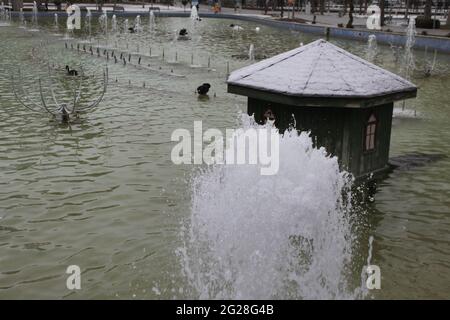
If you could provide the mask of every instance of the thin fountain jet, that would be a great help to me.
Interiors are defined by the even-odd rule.
[[[137,15],[134,22],[134,30],[136,33],[140,33],[142,30],[141,22],[141,18],[140,15]]]
[[[201,20],[198,14],[197,8],[194,4],[194,6],[192,6],[190,16],[191,19],[194,23],[195,25],[195,22],[200,21],[201,21]]]
[[[123,29],[123,33],[128,33],[129,31],[129,23],[128,19],[126,19],[124,20]]]
[[[117,24],[116,15],[114,15],[112,16],[111,25],[111,30],[113,34],[117,33],[118,29],[117,31]]]
[[[254,61],[255,60],[254,45],[252,44],[250,44],[248,55],[248,59],[251,61]]]
[[[415,43],[416,30],[415,23],[415,19],[410,18],[408,26],[406,32],[406,40],[404,54],[402,63],[403,75],[405,79],[410,80],[415,69],[416,69],[415,60],[413,52],[413,47]],[[406,107],[406,100],[404,100],[402,104],[402,110],[404,111]]]
[[[29,29],[29,31],[39,31],[38,18],[38,12],[37,5],[36,1],[33,2],[32,15],[32,29]]]
[[[377,40],[375,35],[369,35],[368,40],[367,48],[366,53],[366,58],[368,61],[373,63],[377,54],[378,49],[377,48]]]
[[[435,69],[437,55],[437,51],[435,49],[434,51],[434,55],[432,60],[429,60],[428,57],[428,49],[426,46],[425,51],[425,56],[424,73],[425,77],[428,77],[432,75]]]
[[[91,27],[91,23],[92,15],[90,9],[87,9],[87,11],[85,19],[86,23],[85,24],[86,32],[88,35],[88,41],[91,41],[91,31],[92,31]]]
[[[54,28],[57,32],[59,30],[58,15],[56,12],[54,15]]]
[[[406,33],[406,39],[404,55],[403,60],[403,71],[405,79],[410,80],[413,72],[416,68],[415,64],[415,60],[413,52],[413,47],[415,43],[416,30],[415,23],[415,19],[410,18]]]
[[[20,8],[19,15],[19,28],[23,28],[22,29],[26,28],[26,22],[24,16],[23,10],[24,9]]]
[[[6,10],[6,8],[3,2],[1,2],[0,5],[0,27],[3,26],[10,26],[11,16],[11,14],[9,10]]]
[[[155,25],[155,18],[153,10],[150,10],[149,13],[149,31],[154,31]]]

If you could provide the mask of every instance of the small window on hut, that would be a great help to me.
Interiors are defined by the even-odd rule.
[[[364,151],[373,151],[375,148],[376,128],[377,126],[377,120],[375,115],[371,114],[366,125],[365,130],[365,135]]]

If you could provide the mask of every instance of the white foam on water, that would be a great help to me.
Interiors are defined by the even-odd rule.
[[[351,262],[353,237],[350,230],[352,226],[349,218],[351,177],[348,173],[340,171],[337,158],[328,156],[324,148],[315,149],[308,133],[299,134],[294,130],[280,136],[280,167],[277,175],[261,176],[259,165],[218,165],[209,167],[194,174],[191,184],[192,188],[191,213],[181,232],[183,246],[177,250],[185,277],[190,288],[186,291],[190,298],[213,299],[349,299],[358,297],[358,290],[351,290],[348,274]],[[257,126],[252,118],[243,116],[243,127]]]

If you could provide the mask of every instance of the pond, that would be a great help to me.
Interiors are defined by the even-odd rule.
[[[63,20],[55,30],[53,19],[39,18],[38,32],[18,27],[18,22],[0,28],[0,298],[103,298],[107,299],[238,298],[449,298],[450,268],[450,127],[449,122],[450,56],[437,54],[435,67],[429,78],[422,72],[426,63],[433,60],[433,52],[415,51],[416,69],[410,78],[419,88],[417,98],[395,105],[390,157],[416,153],[447,156],[417,167],[393,171],[379,187],[373,203],[360,207],[352,229],[352,250],[345,268],[333,267],[333,249],[321,261],[318,279],[346,273],[345,282],[349,289],[331,291],[297,274],[301,279],[295,283],[303,288],[288,283],[289,290],[282,290],[288,271],[262,269],[256,250],[251,262],[245,250],[251,239],[223,253],[223,260],[214,272],[209,263],[200,262],[198,268],[190,269],[186,259],[200,260],[211,257],[200,249],[192,257],[186,243],[186,226],[198,204],[191,199],[195,189],[192,174],[199,171],[196,165],[174,165],[170,158],[172,147],[171,134],[177,128],[192,130],[194,121],[202,119],[204,128],[235,128],[241,126],[239,113],[246,110],[246,98],[227,93],[226,79],[229,72],[254,62],[247,58],[252,43],[256,59],[272,56],[318,39],[312,35],[286,29],[277,29],[251,22],[205,18],[195,23],[185,18],[157,18],[151,29],[147,18],[142,19],[143,32],[137,33],[111,33],[111,20],[106,36],[102,31],[97,18],[92,17],[92,39],[87,36],[85,28],[68,37],[63,34]],[[78,79],[65,75],[65,65],[84,72],[83,90],[85,102],[94,100],[101,92],[101,74],[107,64],[109,77],[108,89],[99,107],[67,126],[50,120],[48,115],[36,115],[23,108],[13,95],[11,75],[20,82],[31,100],[39,99],[38,79],[42,79],[46,93],[52,85],[61,99],[67,99],[78,84]],[[370,54],[376,64],[400,75],[403,49],[378,45],[376,53],[367,53],[367,43],[336,39],[329,39],[333,43],[365,59]],[[212,181],[213,199],[223,192],[239,218],[251,211],[252,202],[231,203],[242,198],[251,182],[230,176],[223,189]],[[360,286],[362,268],[370,254],[372,263],[381,267],[382,288],[361,294],[354,291]],[[78,264],[82,271],[82,290],[70,291],[66,288],[66,267]],[[317,190],[314,198],[300,200],[286,189],[282,195],[274,194],[274,198],[308,204],[322,202],[320,185],[304,185],[306,189]],[[282,235],[285,230],[270,230],[270,222],[255,216],[255,228]],[[106,49],[134,53],[116,62],[101,51]],[[210,83],[209,99],[200,99],[194,90],[203,83]],[[178,30],[188,28],[190,40],[177,40]],[[259,278],[265,285],[261,291],[242,289],[253,288]],[[238,223],[233,226],[236,237],[245,232]],[[220,212],[214,212],[217,223],[227,223]],[[229,255],[243,259],[227,266]],[[117,25],[123,28],[125,19],[117,17]],[[269,202],[267,207],[280,207],[284,204]],[[239,24],[243,30],[234,30],[229,24]],[[321,230],[323,238],[334,230]],[[267,251],[260,253],[266,256],[280,253]],[[326,243],[333,243],[329,234]]]

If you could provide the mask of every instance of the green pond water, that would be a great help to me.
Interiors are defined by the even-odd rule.
[[[239,21],[244,30],[235,33],[229,26],[232,20],[204,19],[194,27],[188,18],[158,18],[153,33],[108,35],[108,40],[97,34],[98,24],[93,22],[93,45],[115,47],[144,54],[152,54],[154,58],[143,58],[142,65],[150,65],[151,70],[109,60],[76,50],[76,43],[86,37],[79,31],[72,40],[62,40],[51,20],[39,19],[40,31],[33,32],[13,26],[0,28],[0,298],[65,298],[148,299],[199,298],[188,288],[176,250],[182,245],[179,234],[182,222],[190,216],[190,175],[194,167],[174,165],[169,157],[172,149],[171,134],[177,128],[193,129],[193,120],[203,120],[204,127],[224,129],[238,127],[238,112],[246,110],[246,98],[226,93],[226,72],[253,63],[246,58],[250,44],[254,44],[256,56],[272,56],[317,39],[314,35],[264,26],[256,33],[257,24]],[[367,298],[450,298],[450,107],[450,59],[448,55],[437,54],[435,72],[429,77],[424,76],[422,70],[426,60],[433,61],[433,54],[416,51],[416,70],[411,79],[419,88],[417,98],[395,106],[391,145],[391,157],[414,153],[437,154],[447,156],[419,167],[394,171],[378,188],[374,203],[367,206],[361,215],[357,232],[361,243],[352,255],[361,267],[368,256],[368,236],[374,236],[371,262],[382,269],[382,289],[368,292]],[[65,96],[77,86],[77,80],[65,76],[65,64],[77,69],[82,64],[86,79],[83,85],[85,102],[94,100],[101,92],[101,72],[107,63],[110,79],[107,93],[96,110],[67,126],[51,121],[47,115],[36,115],[23,108],[15,99],[11,86],[11,76],[21,70],[23,87],[32,100],[39,100],[38,77],[48,93],[48,61],[58,94]],[[402,50],[379,44],[375,64],[400,74]],[[82,290],[70,291],[66,288],[66,267],[74,263],[82,269]],[[332,39],[333,43],[361,57],[366,57],[367,43]],[[194,89],[205,81],[212,85],[208,99],[199,99]],[[177,30],[189,26],[192,39],[188,41],[175,41]],[[360,282],[360,269],[352,275],[351,283]]]

